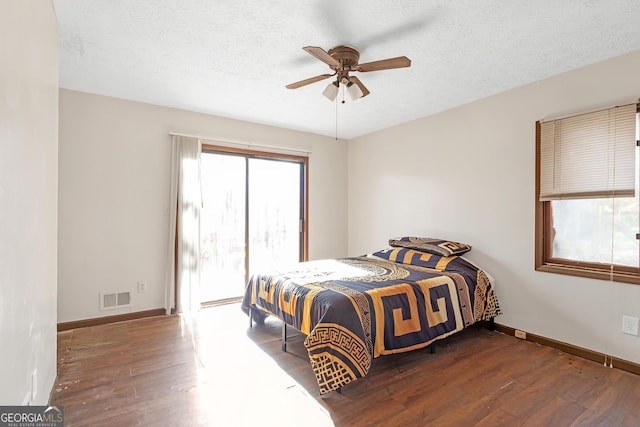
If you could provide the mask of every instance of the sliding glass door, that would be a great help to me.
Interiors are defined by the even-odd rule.
[[[202,174],[203,208],[201,216],[202,269],[201,274],[201,299],[203,303],[237,299],[242,295],[250,272],[283,264],[289,264],[305,259],[305,206],[306,158],[233,151],[205,150],[202,155]]]

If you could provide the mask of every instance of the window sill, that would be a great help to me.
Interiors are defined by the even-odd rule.
[[[549,263],[544,263],[535,267],[536,271],[575,276],[602,280],[620,282],[624,283],[640,285],[640,270],[638,273],[624,272],[614,272],[612,276],[610,271],[575,266],[571,266]]]

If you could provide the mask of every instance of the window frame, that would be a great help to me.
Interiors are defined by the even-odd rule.
[[[540,172],[541,160],[540,156],[541,146],[541,122],[536,121],[536,166],[535,189],[535,270],[545,272],[597,279],[640,285],[640,268],[617,265],[609,263],[599,263],[578,261],[554,257],[551,256],[553,238],[552,233],[553,227],[551,201],[540,201]]]

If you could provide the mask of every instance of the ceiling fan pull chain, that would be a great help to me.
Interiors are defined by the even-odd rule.
[[[338,103],[336,99],[335,104],[335,126],[335,136],[336,142],[338,139]]]

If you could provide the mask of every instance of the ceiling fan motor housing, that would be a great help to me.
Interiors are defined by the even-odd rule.
[[[349,46],[338,46],[331,49],[327,52],[330,56],[340,63],[340,66],[331,66],[337,73],[337,81],[345,85],[349,85],[351,83],[349,79],[349,72],[358,64],[360,53],[356,48]]]
[[[350,70],[350,69],[358,64],[360,53],[356,48],[349,46],[338,46],[329,50],[328,54],[340,63],[342,69]],[[336,66],[336,70],[339,71],[340,70]]]

